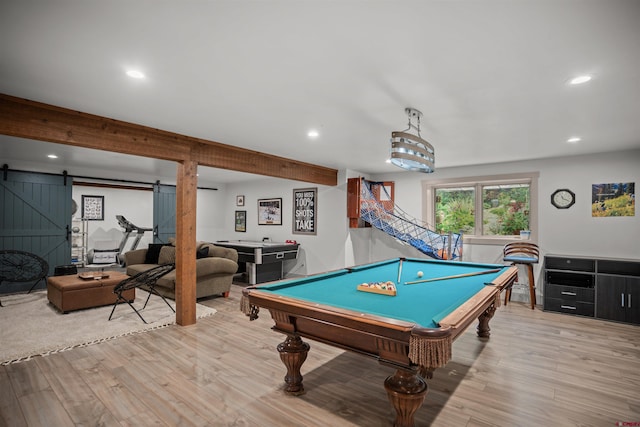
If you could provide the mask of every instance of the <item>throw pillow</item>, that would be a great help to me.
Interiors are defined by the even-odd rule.
[[[208,246],[204,246],[200,248],[199,248],[196,253],[196,259],[199,259],[208,257],[209,253],[209,248]]]
[[[161,249],[164,246],[166,246],[166,244],[155,244],[153,243],[148,245],[148,248],[145,256],[145,260],[144,263],[147,264],[158,264],[158,260]]]
[[[158,264],[162,265],[163,264],[170,264],[175,263],[175,250],[176,248],[172,246],[165,246],[161,248],[160,253],[158,259]]]

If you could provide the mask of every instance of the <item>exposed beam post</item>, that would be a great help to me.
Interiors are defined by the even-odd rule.
[[[176,287],[175,291],[176,303],[176,324],[183,326],[196,324],[196,216],[197,194],[197,163],[193,161],[178,162],[177,173],[176,202]]]

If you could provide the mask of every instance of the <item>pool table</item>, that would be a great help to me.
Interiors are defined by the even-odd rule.
[[[396,369],[395,375],[389,376],[384,385],[390,400],[396,411],[395,426],[413,426],[415,412],[422,404],[427,392],[427,385],[423,378],[430,378],[435,369],[445,365],[451,357],[453,340],[458,336],[477,318],[479,322],[477,332],[480,337],[489,337],[489,322],[499,304],[501,291],[512,284],[517,276],[517,268],[502,265],[406,258],[398,258],[352,267],[292,280],[287,280],[244,288],[240,307],[252,320],[258,317],[260,307],[268,309],[275,324],[273,329],[286,335],[286,340],[277,347],[281,358],[286,367],[285,392],[296,395],[304,393],[300,370],[310,347],[301,337],[307,338],[376,358],[381,363]],[[392,281],[396,296],[358,290],[360,284],[378,284]]]

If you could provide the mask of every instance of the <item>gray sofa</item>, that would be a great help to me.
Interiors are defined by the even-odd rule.
[[[234,275],[238,269],[238,255],[236,250],[217,246],[207,242],[197,242],[198,259],[196,259],[196,299],[216,295],[221,295],[228,297]],[[169,245],[162,246],[158,245],[149,245],[149,248],[130,251],[124,254],[126,274],[131,276],[162,264],[175,263],[175,246]],[[175,289],[176,271],[174,270],[158,280],[155,290],[164,296],[175,299]],[[151,253],[160,250],[157,254],[157,262]]]

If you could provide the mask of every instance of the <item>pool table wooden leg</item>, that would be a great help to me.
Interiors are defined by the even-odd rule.
[[[303,378],[300,371],[302,365],[306,359],[310,346],[306,343],[297,335],[287,335],[285,341],[277,346],[277,349],[280,354],[280,358],[287,368],[287,374],[284,379],[285,381],[285,392],[294,395],[301,395],[305,393],[302,382]]]
[[[479,337],[488,338],[490,337],[490,330],[489,323],[490,319],[494,316],[496,309],[495,304],[491,304],[478,318],[479,323],[477,329],[477,334]]]
[[[394,423],[394,427],[414,427],[414,414],[421,406],[426,396],[428,389],[426,382],[419,376],[417,375],[415,370],[397,369],[395,375],[389,377],[385,380],[384,385],[391,403],[396,411],[396,418]]]

